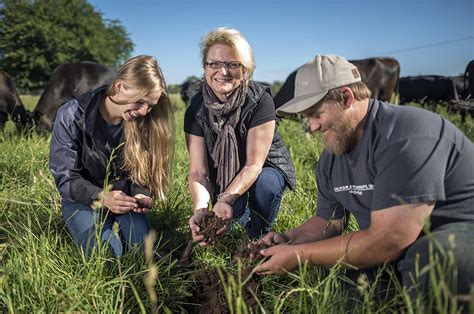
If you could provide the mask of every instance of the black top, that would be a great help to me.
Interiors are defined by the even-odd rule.
[[[96,132],[101,135],[100,140],[104,146],[111,150],[115,149],[122,141],[123,131],[123,121],[117,124],[108,123],[103,117],[99,109],[98,112],[96,122]]]
[[[235,128],[235,132],[238,143],[239,160],[241,168],[245,165],[246,159],[246,150],[248,131],[252,128],[276,119],[274,104],[268,87],[250,80],[248,88],[248,93],[240,115],[240,119]],[[215,186],[216,169],[210,153],[214,146],[216,136],[211,130],[209,123],[208,112],[203,103],[202,91],[199,91],[192,99],[191,103],[186,111],[184,119],[184,131],[188,134],[204,137],[206,144],[209,175],[211,183]],[[278,132],[275,131],[269,153],[266,160],[265,166],[271,166],[281,171],[285,178],[286,183],[290,188],[294,189],[296,184],[294,167],[293,167],[290,155]]]

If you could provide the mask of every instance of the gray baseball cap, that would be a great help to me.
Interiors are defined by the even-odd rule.
[[[295,75],[290,76],[289,79],[294,79],[294,84],[289,84],[294,86],[294,93],[292,98],[281,106],[276,109],[277,113],[299,113],[311,107],[323,98],[331,89],[361,81],[360,73],[356,67],[344,58],[336,55],[318,55],[313,60],[298,68]]]

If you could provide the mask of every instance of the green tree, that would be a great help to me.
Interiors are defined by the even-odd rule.
[[[67,62],[91,61],[110,66],[119,64],[129,57],[134,46],[125,29],[118,20],[104,20],[101,13],[97,12],[86,0],[0,0],[0,67],[14,77],[16,85],[23,89],[29,90],[41,88],[45,86],[50,75],[57,65]]]
[[[168,92],[171,94],[179,94],[181,90],[181,85],[177,84],[168,84],[167,89],[168,87]]]

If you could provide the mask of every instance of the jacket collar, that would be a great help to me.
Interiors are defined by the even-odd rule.
[[[80,123],[84,128],[84,132],[90,136],[94,136],[96,117],[97,119],[98,107],[98,103],[100,96],[104,95],[109,86],[108,85],[104,85],[92,91],[90,91],[78,97],[77,100],[80,106],[83,108],[84,112],[81,118]]]

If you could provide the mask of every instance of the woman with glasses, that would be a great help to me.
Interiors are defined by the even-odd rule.
[[[74,240],[89,256],[99,241],[109,247],[113,256],[120,257],[128,246],[140,245],[150,230],[150,224],[146,214],[153,204],[152,196],[163,199],[169,182],[169,169],[174,143],[172,127],[173,121],[172,111],[163,76],[155,58],[148,56],[137,56],[127,61],[119,70],[111,86],[103,86],[67,102],[59,108],[54,125],[50,149],[50,157],[49,166],[62,199],[61,204],[62,212],[68,228]]]
[[[199,227],[205,218],[210,206],[216,215],[229,223],[233,218],[245,227],[250,237],[254,239],[269,231],[279,210],[282,194],[286,186],[293,189],[295,185],[295,174],[288,150],[276,130],[276,120],[274,104],[268,87],[252,81],[252,75],[255,68],[253,52],[249,44],[239,31],[226,28],[219,28],[208,33],[201,42],[202,63],[204,68],[204,80],[201,90],[193,97],[185,115],[184,128],[190,163],[190,170],[188,180],[194,214],[189,221],[193,239],[202,245],[206,245],[203,235],[199,235]],[[226,226],[217,232],[224,233]]]

